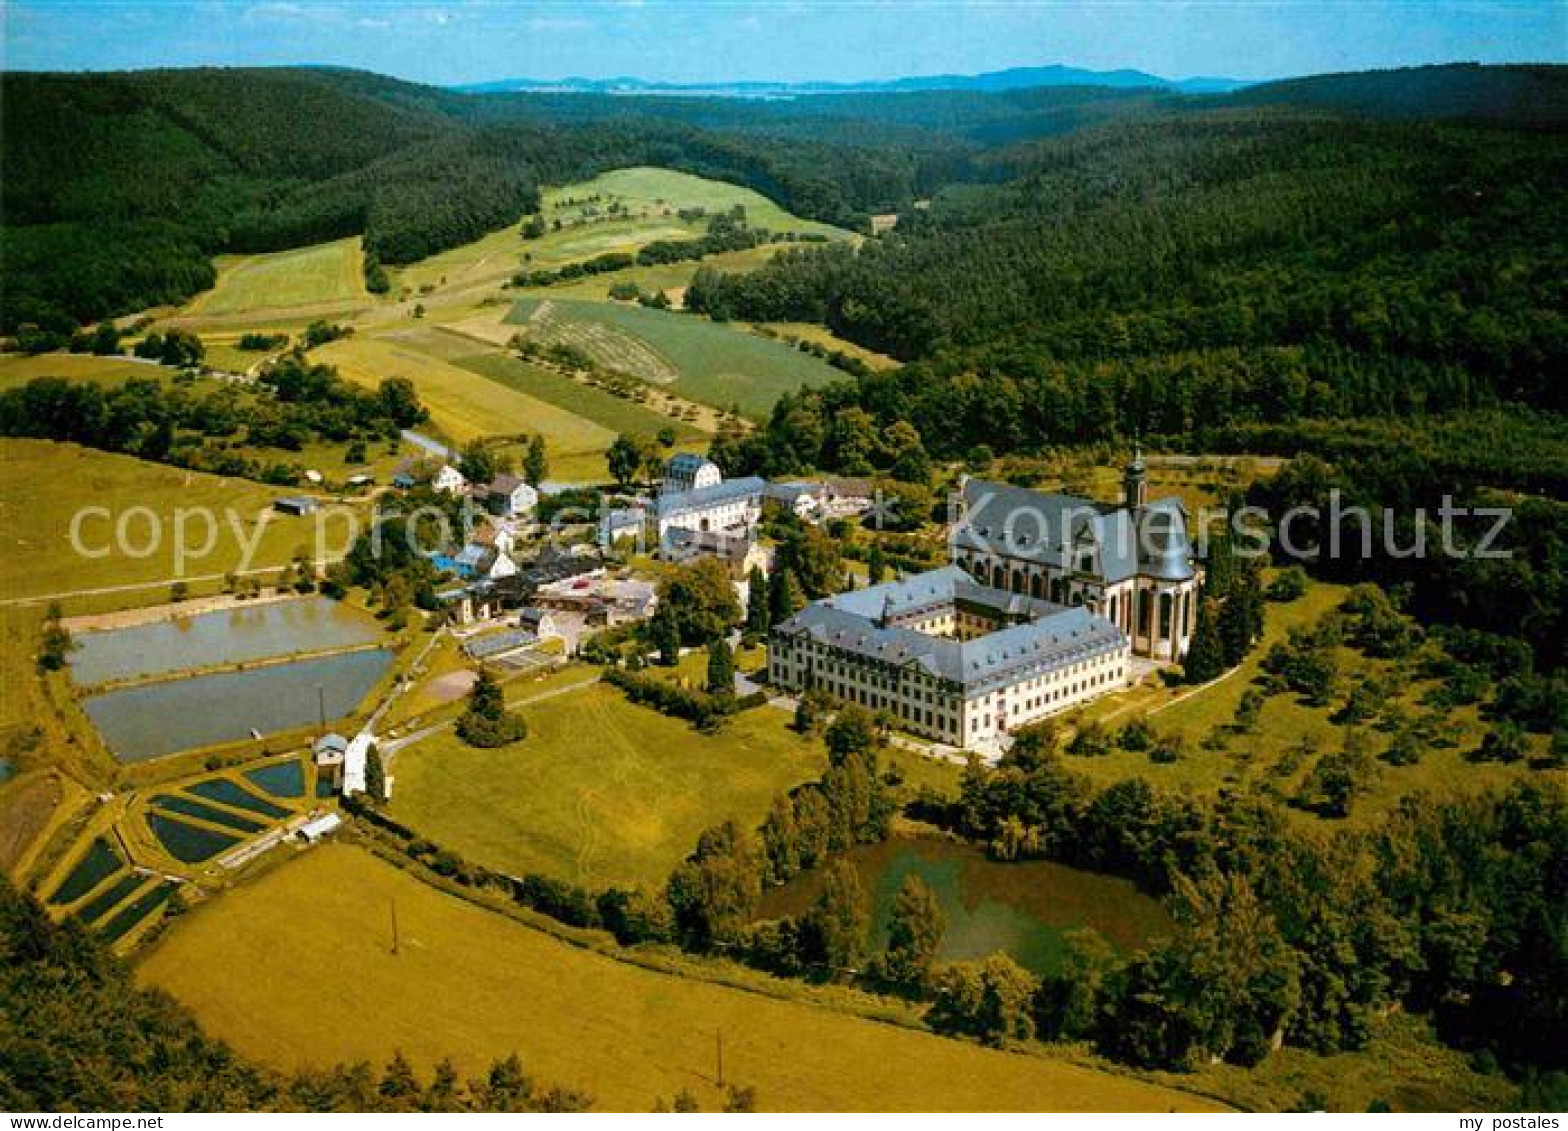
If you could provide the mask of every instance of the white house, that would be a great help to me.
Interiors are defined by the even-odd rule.
[[[459,494],[467,488],[467,481],[460,471],[450,465],[444,464],[433,477],[431,483],[432,489],[438,492],[449,494]]]
[[[723,479],[722,473],[716,464],[702,456],[694,453],[678,453],[667,462],[661,492],[668,494],[678,494],[718,485]]]
[[[507,518],[521,517],[532,514],[537,508],[539,497],[538,491],[519,476],[512,474],[498,474],[488,485],[485,502],[491,512]]]

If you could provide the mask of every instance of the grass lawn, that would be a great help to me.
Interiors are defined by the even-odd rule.
[[[551,478],[596,480],[604,475],[603,453],[615,437],[615,431],[586,416],[517,387],[454,364],[423,349],[428,339],[446,337],[417,330],[409,339],[394,335],[340,339],[313,352],[313,357],[336,366],[343,377],[372,388],[387,377],[402,376],[412,381],[430,412],[433,426],[451,441],[460,444],[476,437],[528,433],[543,433],[551,460]],[[469,343],[469,352],[479,347]]]
[[[697,317],[618,303],[590,302],[553,298],[519,299],[506,321],[522,326],[529,337],[546,344],[570,344],[585,351],[603,366],[662,384],[691,399],[723,408],[737,403],[744,414],[761,419],[781,395],[809,385],[823,385],[843,375],[824,361],[784,344]]]
[[[651,438],[664,428],[673,428],[679,440],[693,440],[702,435],[696,428],[636,402],[618,397],[607,391],[501,353],[475,353],[456,362],[458,366],[504,387],[548,403],[590,421],[614,434],[625,433]]]
[[[442,1056],[452,1055],[462,1074],[480,1071],[490,1059],[516,1051],[540,1081],[584,1088],[603,1110],[649,1110],[657,1100],[689,1088],[706,1110],[717,1110],[720,1094],[714,1079],[716,1033],[724,1033],[725,1080],[754,1086],[763,1110],[1206,1110],[1215,1106],[1195,1096],[1048,1058],[999,1052],[806,1004],[645,969],[572,945],[446,894],[354,847],[328,843],[187,915],[148,953],[138,968],[140,981],[165,988],[193,1009],[208,1030],[252,1057],[280,1066],[305,1067],[366,1058],[381,1063],[399,1048],[425,1072]],[[389,909],[395,901],[401,945],[397,955],[389,949]]]
[[[215,288],[195,297],[183,313],[218,316],[243,314],[263,310],[369,300],[363,281],[363,257],[359,237],[351,238],[274,253],[218,257]]]
[[[732,817],[749,827],[761,822],[774,795],[819,775],[826,763],[820,743],[806,742],[787,728],[787,714],[764,708],[740,714],[718,736],[701,736],[686,723],[628,703],[614,687],[595,685],[522,708],[531,732],[522,744],[502,750],[475,750],[447,732],[397,754],[393,815],[443,846],[498,870],[543,872],[589,886],[662,884],[676,864],[691,851],[701,830]]]
[[[314,519],[284,516],[272,510],[272,499],[286,491],[247,481],[218,477],[62,443],[13,438],[0,440],[0,597],[11,599],[60,592],[158,581],[176,575],[176,548],[172,532],[177,510],[209,509],[218,525],[211,550],[201,555],[206,527],[195,516],[187,519],[185,575],[221,574],[239,565],[243,545],[230,520],[238,523],[245,540],[254,537],[258,522],[265,522],[250,565],[255,568],[280,566],[313,537]],[[100,557],[81,556],[73,549],[70,536],[72,517],[85,507],[103,507],[109,512],[85,513],[79,529],[84,548],[95,553],[113,541],[114,526],[126,517],[127,549],[139,551],[150,541],[154,515],[165,536],[145,557],[116,552]]]

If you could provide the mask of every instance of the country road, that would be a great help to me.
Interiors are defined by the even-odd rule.
[[[451,719],[432,724],[397,738],[378,743],[378,749],[384,757],[390,758],[403,748],[423,740],[453,726],[456,721]],[[512,708],[529,705],[579,690],[599,681],[599,676],[595,675],[579,681],[533,695],[506,700],[505,706]]]

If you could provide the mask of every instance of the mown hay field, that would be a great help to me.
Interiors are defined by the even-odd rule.
[[[423,1071],[448,1054],[463,1073],[480,1071],[490,1059],[516,1052],[540,1081],[586,1089],[600,1110],[646,1110],[688,1088],[707,1111],[720,1106],[715,1060],[717,1034],[723,1033],[725,1080],[754,1087],[763,1110],[1211,1110],[1217,1105],[1194,1095],[1042,1057],[995,1051],[806,1004],[650,970],[575,946],[446,894],[355,847],[328,843],[185,916],[142,960],[137,975],[189,1005],[209,1031],[264,1062],[295,1068],[366,1058],[381,1063],[399,1048]],[[392,954],[389,920],[395,904],[400,945]]]
[[[582,349],[602,365],[667,387],[684,397],[718,407],[740,406],[741,412],[758,420],[765,416],[782,394],[841,378],[842,374],[822,360],[784,344],[694,316],[621,304],[550,298],[524,298],[516,303],[506,321],[518,325],[527,337],[545,344],[566,344]]]
[[[193,299],[183,313],[187,315],[216,316],[239,315],[258,311],[370,300],[363,281],[363,254],[358,236],[326,243],[265,254],[218,257],[216,286]]]
[[[492,352],[474,354],[456,361],[458,366],[489,380],[576,414],[612,432],[652,437],[665,428],[674,428],[678,441],[698,439],[702,434],[698,429],[630,399],[616,396],[608,391],[529,363],[519,358]]]
[[[297,548],[310,545],[315,528],[312,519],[285,516],[272,510],[272,499],[288,492],[245,480],[208,475],[69,444],[16,438],[0,439],[0,597],[8,599],[163,580],[175,577],[177,563],[185,575],[220,575],[239,566],[244,544],[261,530],[250,568],[275,567],[286,563]],[[92,556],[117,544],[116,526],[123,523],[128,552],[111,552],[98,557],[79,554],[71,543],[72,520],[80,512],[78,543]],[[185,560],[181,563],[173,534],[178,510],[185,510]],[[206,519],[201,514],[211,514],[215,519],[212,547],[206,548]],[[155,530],[163,535],[155,545],[152,540]]]
[[[588,181],[548,190],[543,197],[546,217],[581,212],[584,202],[597,197],[591,204],[601,210],[612,201],[620,202],[628,211],[658,216],[668,212],[672,219],[680,209],[701,208],[711,213],[727,211],[738,205],[744,208],[749,225],[777,232],[793,232],[839,239],[851,236],[845,230],[795,216],[761,193],[741,186],[660,167],[637,166],[612,171]]]
[[[432,427],[455,445],[479,437],[541,433],[545,438],[553,479],[598,479],[604,475],[603,453],[615,437],[615,431],[578,412],[432,355],[426,348],[427,331],[405,339],[397,335],[341,339],[314,351],[312,356],[337,367],[341,376],[372,388],[388,377],[404,377],[412,381],[431,414]]]
[[[694,846],[701,831],[732,817],[747,828],[760,824],[773,797],[821,774],[827,763],[821,745],[790,731],[788,714],[767,707],[743,713],[716,735],[701,735],[684,722],[627,702],[621,692],[602,683],[522,707],[531,732],[523,743],[497,750],[475,750],[448,731],[396,754],[393,815],[437,843],[500,871],[544,873],[586,886],[660,884]]]

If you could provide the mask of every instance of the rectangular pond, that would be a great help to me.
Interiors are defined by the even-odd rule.
[[[276,798],[297,798],[302,796],[304,791],[304,777],[303,768],[297,757],[287,761],[268,765],[245,771],[246,779]]]
[[[302,652],[314,652],[372,642],[384,632],[363,613],[323,596],[248,606],[116,629],[78,633],[70,661],[74,679],[84,685],[262,659]]]
[[[389,668],[395,654],[390,649],[367,649],[350,653],[113,690],[85,698],[81,705],[117,758],[123,762],[141,761],[183,750],[247,738],[253,729],[265,735],[314,723],[318,718],[318,686],[324,695],[327,719],[337,719],[352,713]]]

